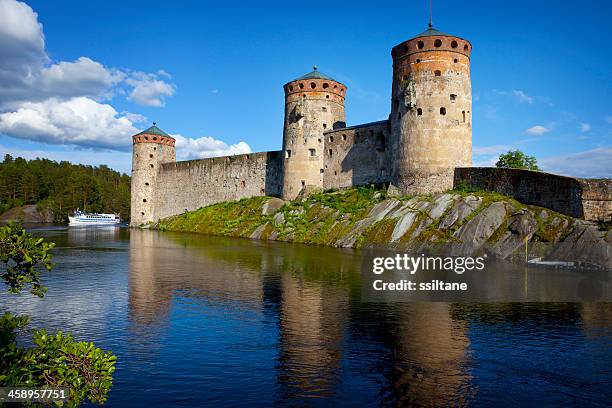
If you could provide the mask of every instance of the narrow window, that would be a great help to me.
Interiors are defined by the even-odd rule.
[[[347,137],[346,134],[342,134],[342,140],[345,141],[346,141]]]
[[[243,188],[247,187],[246,186],[246,183],[243,179],[241,182]]]
[[[141,200],[145,203],[148,201],[145,199]]]
[[[316,83],[312,82],[310,85],[311,88],[314,89],[316,88]]]
[[[333,151],[331,150],[333,149],[329,149],[329,156],[332,156]]]
[[[436,70],[434,73],[436,77],[437,77],[441,76],[441,72],[440,70]]]
[[[453,40],[451,43],[451,47],[453,48],[457,48],[458,44],[457,41]]]
[[[454,61],[454,63],[458,63],[458,59],[454,59],[453,63]]]
[[[467,44],[464,46],[464,51],[468,51],[469,48]]]
[[[326,129],[327,128],[327,124],[323,123],[323,129]]]
[[[421,60],[420,59],[416,59],[416,62],[417,64],[421,62]]]
[[[154,165],[152,164],[149,165],[151,166],[149,167],[154,168]]]
[[[320,169],[320,173],[323,174],[324,173],[324,169]]]
[[[146,214],[143,212],[141,212],[141,215],[144,216]]]
[[[154,147],[153,149],[155,152],[156,148],[156,147]]]
[[[150,154],[149,157],[152,158],[153,158],[153,154]]]
[[[450,94],[450,100],[451,102],[455,102],[456,100],[457,95],[455,94]]]
[[[442,45],[442,41],[440,39],[436,39],[434,42],[434,46],[437,48],[441,46]]]
[[[137,159],[139,156],[137,153],[136,155]]]
[[[293,91],[293,86],[290,85],[289,87],[289,91]]]
[[[401,119],[402,115],[401,111],[398,111],[398,119]]]
[[[464,124],[466,120],[466,112],[464,111],[462,111],[462,116]]]
[[[286,150],[286,158],[291,158],[291,150]]]
[[[331,97],[328,95],[326,95],[326,98],[329,99]]]
[[[329,141],[332,142],[334,141],[334,137],[330,135],[329,137]]]
[[[302,83],[300,83],[299,86],[300,89],[303,89],[304,88],[304,84]]]
[[[324,89],[326,89],[330,86],[329,85],[328,83],[324,83],[323,86]]]
[[[313,157],[316,155],[316,150],[311,148],[310,150],[309,148],[309,154],[312,158]]]
[[[304,144],[307,144],[307,140],[306,137],[304,140]]]
[[[156,141],[157,141],[157,137],[153,137],[153,140]]]
[[[304,186],[305,186],[305,181],[303,180],[301,180],[301,185]]]
[[[423,112],[422,108],[417,108],[417,115],[420,116],[424,113]]]
[[[424,46],[424,42],[422,41],[418,41],[417,45],[418,49],[422,49]]]
[[[334,171],[334,175],[337,175],[337,171]]]
[[[446,115],[446,109],[445,107],[441,107],[440,110],[440,114],[442,115]]]

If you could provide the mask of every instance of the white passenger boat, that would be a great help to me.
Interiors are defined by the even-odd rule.
[[[120,217],[115,214],[108,214],[86,213],[76,210],[73,215],[68,217],[70,226],[85,225],[115,225],[120,223]]]

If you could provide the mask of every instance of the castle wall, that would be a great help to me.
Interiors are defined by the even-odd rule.
[[[388,182],[390,174],[390,163],[388,159],[388,150],[387,142],[389,138],[389,130],[388,121],[385,120],[331,131],[324,133],[324,155],[325,163],[323,176],[323,185],[324,189],[340,188],[377,183]]]
[[[577,179],[581,186],[582,192],[582,202],[584,218],[588,220],[612,221],[612,180],[608,179]]]
[[[612,220],[612,179],[581,179],[534,171],[515,169],[493,168],[455,168],[454,182],[455,186],[462,184],[490,191],[494,191],[511,196],[524,203],[541,206],[574,217],[592,221],[602,220],[607,221]]]
[[[155,220],[182,213],[186,210],[192,211],[204,206],[220,202],[236,200],[249,197],[260,196],[280,196],[282,188],[282,151],[272,151],[270,152],[252,153],[240,155],[167,163],[161,165],[156,182]]]

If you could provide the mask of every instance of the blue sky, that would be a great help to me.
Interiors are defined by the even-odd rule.
[[[310,71],[312,65],[348,86],[346,107],[348,125],[385,119],[390,109],[391,47],[426,29],[428,8],[426,0],[395,2],[268,2],[148,1],[62,2],[0,0],[0,152],[27,157],[39,156],[105,165],[130,172],[130,133],[148,127],[152,121],[177,138],[179,159],[281,149],[283,120],[283,83]],[[604,1],[573,2],[567,1],[434,1],[434,25],[440,30],[469,39],[473,43],[472,61],[474,165],[493,165],[498,154],[515,147],[537,157],[546,170],[578,176],[612,177],[612,86],[611,75],[612,3]]]

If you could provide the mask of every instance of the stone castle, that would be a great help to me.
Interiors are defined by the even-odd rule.
[[[430,26],[426,31],[392,48],[391,53],[393,63],[391,112],[387,120],[346,127],[344,103],[348,89],[345,85],[321,73],[317,69],[284,85],[285,107],[282,150],[177,162],[173,138],[154,125],[133,137],[131,204],[131,225],[137,226],[215,203],[256,196],[276,196],[288,200],[296,198],[301,192],[310,189],[329,189],[383,183],[388,183],[390,190],[398,194],[426,194],[451,189],[459,177],[483,188],[496,189],[530,203],[539,204],[544,200],[550,207],[559,211],[575,208],[570,215],[586,218],[592,217],[586,207],[593,208],[599,219],[601,210],[600,202],[604,202],[604,216],[610,212],[610,185],[605,183],[604,194],[600,194],[601,186],[583,188],[577,179],[531,172],[515,172],[499,176],[500,169],[493,169],[489,172],[472,173],[472,102],[470,72],[471,43],[465,39],[436,30]],[[542,195],[547,189],[538,178],[544,176],[568,180],[558,182],[565,186],[549,185],[552,196]],[[509,182],[496,183],[500,177],[509,177]]]

